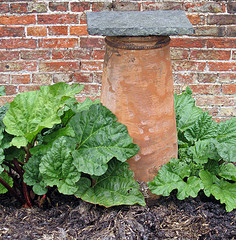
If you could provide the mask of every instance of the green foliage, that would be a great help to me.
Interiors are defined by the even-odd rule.
[[[195,106],[195,102],[191,95],[192,93],[191,89],[187,87],[186,91],[180,95],[175,95],[175,108],[179,149],[179,159],[171,159],[170,162],[162,166],[157,175],[148,185],[152,193],[159,195],[168,196],[175,189],[177,189],[177,198],[181,200],[190,196],[195,198],[202,189],[207,196],[212,195],[223,204],[227,205],[225,210],[230,211],[236,208],[236,167],[233,163],[236,159],[236,117],[224,122],[216,123],[208,113]]]
[[[89,98],[82,103],[78,103],[75,98],[75,94],[79,93],[83,87],[77,85],[73,86],[63,83],[59,83],[54,85],[41,87],[39,91],[28,92],[17,95],[11,104],[0,108],[0,180],[8,184],[8,188],[19,199],[25,199],[26,205],[31,206],[30,194],[28,190],[32,191],[37,195],[45,195],[50,187],[56,187],[60,193],[68,195],[75,195],[89,202],[109,207],[114,205],[135,204],[145,205],[144,198],[139,191],[139,186],[133,179],[133,175],[125,161],[136,154],[139,149],[137,145],[133,144],[132,139],[128,134],[127,128],[122,124],[117,122],[117,118],[105,107],[97,101],[93,102]],[[1,184],[0,193],[7,192],[6,188]],[[18,192],[23,189],[22,195],[18,196]],[[13,188],[13,180],[16,183]]]

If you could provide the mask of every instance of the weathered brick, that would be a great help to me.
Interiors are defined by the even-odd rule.
[[[209,71],[236,71],[236,64],[232,62],[208,62],[208,65]]]
[[[94,2],[96,3],[92,3],[92,11],[94,12],[107,11],[111,11],[112,7],[112,3],[108,2]]]
[[[27,36],[47,36],[47,28],[43,26],[35,26],[31,27],[27,27]]]
[[[19,58],[19,51],[9,51],[1,50],[0,53],[0,61],[8,60],[12,61],[13,60],[18,60]]]
[[[64,50],[58,49],[60,50],[53,50],[52,53],[52,59],[62,59],[66,60],[73,59],[71,60],[82,59],[90,59],[91,57],[91,50],[89,49],[70,49]]]
[[[216,83],[218,79],[218,74],[216,73],[197,73],[198,76],[197,81],[200,83]]]
[[[30,1],[30,3],[28,5],[28,12],[31,13],[46,13],[48,9],[47,8],[47,4],[43,2],[36,2]]]
[[[185,3],[184,4],[185,10],[189,12],[193,12],[212,13],[216,13],[225,12],[225,8],[224,3],[210,2],[187,2]]]
[[[22,25],[35,24],[36,22],[36,20],[35,15],[19,16],[9,16],[4,15],[0,16],[0,25]]]
[[[8,4],[0,3],[0,12],[1,14],[6,13],[10,12],[9,11],[9,5]]]
[[[35,91],[40,89],[40,85],[20,85],[19,87],[19,91],[20,93],[23,92]]]
[[[93,81],[93,74],[91,73],[84,73],[78,72],[80,73],[74,73],[74,82],[88,83],[92,83]]]
[[[84,12],[85,10],[89,10],[90,8],[90,3],[88,2],[72,2],[71,5],[71,11],[74,12]]]
[[[207,20],[208,24],[211,25],[225,25],[236,24],[236,15],[208,15]]]
[[[235,73],[231,72],[232,73],[219,73],[219,80],[217,80],[221,83],[226,83],[228,84],[233,83],[235,84],[236,75],[236,71]]]
[[[101,85],[102,79],[102,72],[94,72],[93,75],[93,82],[96,83],[100,83]]]
[[[8,84],[10,83],[10,75],[8,74],[0,74],[0,83],[3,84],[3,83]]]
[[[196,84],[198,85],[189,85],[193,92],[193,95],[197,95],[201,94],[200,95],[204,94],[209,95],[219,95],[221,92],[221,85],[208,85],[206,84],[202,85]]]
[[[206,39],[192,38],[172,38],[170,44],[171,47],[175,47],[188,48],[196,47],[197,48],[201,48],[205,47],[207,39],[206,41]]]
[[[219,50],[207,50],[204,49],[200,50],[191,50],[191,52],[190,59],[195,60],[230,60],[231,55],[231,51]]]
[[[174,60],[181,60],[188,59],[189,55],[189,51],[185,49],[183,49],[171,48],[170,55],[171,53],[171,59]]]
[[[225,27],[213,26],[194,26],[195,34],[197,36],[207,36],[224,37],[226,34],[226,29]]]
[[[12,75],[11,78],[11,83],[14,84],[29,84],[31,80],[30,77],[30,75]]]
[[[216,83],[218,78],[218,75],[213,73],[192,73],[186,72],[188,73],[179,73],[175,74],[175,78],[174,78],[176,83],[185,84],[208,83]]]
[[[10,13],[27,13],[27,11],[28,3],[12,3],[10,6]]]
[[[39,47],[46,48],[73,48],[78,46],[78,39],[74,38],[56,38],[54,39],[40,39],[39,43]]]
[[[139,11],[139,4],[136,2],[113,2],[112,7],[113,10],[116,11]]]
[[[40,62],[39,65],[39,71],[42,72],[63,72],[74,71],[78,71],[80,67],[79,64],[79,62]]]
[[[14,96],[1,96],[0,99],[0,106],[2,106],[6,103],[8,102],[9,103],[13,101],[14,100]]]
[[[183,10],[183,3],[179,2],[173,2],[175,1],[171,2],[172,1],[168,2],[143,2],[142,5],[143,10],[145,11],[162,10]]]
[[[0,37],[23,37],[25,36],[24,27],[0,27]]]
[[[231,1],[228,1],[227,8],[228,13],[234,13],[232,14],[236,13],[236,2],[234,1],[235,2]]]
[[[226,34],[225,35],[229,37],[236,37],[236,26],[227,26],[226,29]]]
[[[236,94],[236,84],[229,84],[225,85],[222,85],[222,93],[225,94]]]
[[[9,72],[28,71],[36,71],[37,69],[37,65],[36,63],[31,61],[32,62],[19,61],[21,62],[1,62],[0,65],[0,71],[3,72]]]
[[[219,113],[219,107],[202,107],[203,111],[205,111],[210,112],[208,113],[212,116],[217,116]]]
[[[73,81],[73,74],[63,73],[57,73],[53,75],[53,82],[55,83],[62,82],[66,82],[68,83]]]
[[[49,8],[51,11],[64,12],[68,11],[68,9],[69,3],[67,2],[50,2],[49,4]]]
[[[232,59],[235,60],[236,60],[236,50],[232,51]]]
[[[38,24],[78,24],[79,22],[79,18],[77,14],[48,14],[46,15],[38,15]]]
[[[25,50],[21,50],[20,54],[20,58],[24,60],[46,60],[50,59],[51,55],[51,51],[47,50],[35,50],[31,51]]]
[[[222,39],[208,39],[207,42],[207,47],[210,48],[232,48],[232,46],[236,46],[236,39],[229,39],[226,38]]]
[[[97,60],[101,60],[104,59],[105,51],[105,50],[104,50],[97,49],[93,50],[93,59]]]
[[[200,96],[196,96],[196,104],[199,106],[234,106],[235,104],[235,98],[232,96],[221,96],[207,95],[204,95]]]
[[[84,71],[102,71],[103,66],[103,62],[93,61],[81,61],[81,70]]]
[[[11,85],[2,85],[5,86],[5,91],[6,95],[15,95],[17,92],[17,86]]]
[[[175,71],[203,71],[205,69],[206,63],[204,62],[188,61],[172,61],[172,69]]]
[[[236,115],[236,108],[235,107],[231,107],[225,108],[227,107],[221,107],[220,110],[220,114],[221,116],[230,117],[228,116],[233,117],[235,117]]]
[[[77,36],[84,35],[88,35],[87,29],[87,25],[82,25],[78,26],[71,26],[70,29],[70,35],[79,35]]]
[[[52,75],[48,73],[34,73],[36,74],[32,74],[32,83],[46,85],[44,84],[48,85],[52,83]]]
[[[98,37],[81,37],[80,40],[80,47],[85,48],[103,48],[105,47],[105,43],[104,38]]]
[[[0,39],[0,49],[15,49],[20,48],[35,49],[37,46],[37,40],[33,39]]]
[[[193,15],[187,15],[188,18],[192,25],[201,25],[205,24],[205,16],[203,15],[199,15],[195,14]]]
[[[100,96],[101,92],[100,94],[100,85],[90,84],[87,85],[86,84],[83,90],[82,90],[80,94],[96,96]]]
[[[68,27],[66,26],[50,26],[49,25],[48,30],[49,35],[68,35]]]

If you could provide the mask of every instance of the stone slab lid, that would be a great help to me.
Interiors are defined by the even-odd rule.
[[[179,11],[167,10],[165,11],[159,10],[155,11],[146,11],[142,12],[138,11],[115,11],[93,12],[87,12],[87,22],[88,28],[87,30],[90,35],[117,36],[147,36],[154,35],[159,36],[182,35],[192,35],[194,32],[192,25],[189,21],[184,11]]]

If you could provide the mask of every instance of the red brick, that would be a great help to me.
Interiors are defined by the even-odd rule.
[[[82,90],[80,94],[88,95],[92,96],[90,95],[96,96],[100,96],[100,85],[90,84],[87,85],[86,84],[83,90]]]
[[[73,48],[78,46],[78,39],[74,38],[56,38],[54,39],[40,39],[39,43],[39,47],[46,48]]]
[[[80,49],[76,50],[72,49],[63,50],[59,49],[61,50],[53,50],[52,53],[52,59],[62,59],[66,60],[73,59],[71,60],[82,59],[90,59],[91,57],[91,50],[87,49]]]
[[[21,25],[36,24],[36,20],[35,15],[19,16],[10,16],[2,15],[4,16],[0,16],[0,25]]]
[[[10,6],[10,13],[27,13],[27,11],[28,3],[12,3]]]
[[[6,51],[2,50],[4,51],[0,51],[0,61],[8,60],[12,61],[10,60],[18,60],[19,58],[19,51]]]
[[[236,24],[236,15],[208,15],[207,21],[209,25],[227,25]]]
[[[9,5],[8,4],[0,3],[0,12],[1,14],[6,13],[10,12],[9,11]]]
[[[181,60],[188,59],[189,53],[189,51],[185,49],[183,49],[171,48],[170,55],[171,53],[171,59],[174,60]]]
[[[235,49],[232,53],[232,59],[235,60],[236,60],[236,51]]]
[[[57,73],[55,74],[54,74],[53,78],[53,82],[55,83],[62,82],[66,82],[68,83],[73,81],[73,74],[63,73]]]
[[[231,51],[217,50],[205,50],[201,49],[203,50],[191,50],[191,52],[190,59],[195,60],[229,60],[231,56]]]
[[[11,78],[11,83],[16,84],[26,84],[30,83],[31,79],[30,81],[30,75],[12,75]]]
[[[101,85],[102,79],[102,73],[100,72],[94,72],[93,75],[93,82],[96,83],[100,83]]]
[[[49,5],[49,9],[52,11],[64,12],[68,11],[68,2],[50,2]]]
[[[174,2],[144,2],[142,3],[142,7],[144,11],[163,10],[183,10],[183,4],[180,2],[178,2],[180,3],[172,1]]]
[[[236,71],[236,64],[232,62],[208,62],[208,65],[209,71]]]
[[[11,96],[1,96],[0,99],[0,106],[1,106],[8,102],[10,103],[11,102],[14,100],[14,96],[10,97]]]
[[[3,84],[1,83],[9,84],[10,82],[10,75],[8,74],[0,74],[0,83]]]
[[[216,13],[225,12],[225,8],[224,3],[208,2],[189,2],[191,3],[186,2],[185,4],[184,2],[185,10],[189,12],[193,12],[212,13]]]
[[[5,87],[5,91],[6,95],[15,95],[17,92],[17,87],[13,85],[4,85]]]
[[[44,84],[48,85],[52,83],[52,75],[48,73],[36,73],[32,75],[32,83],[46,85]]]
[[[172,38],[170,44],[171,47],[175,47],[190,48],[196,47],[197,48],[201,48],[205,47],[206,43],[206,40],[205,39],[193,38]]]
[[[85,48],[103,48],[105,47],[105,43],[104,38],[100,38],[96,37],[93,38],[89,37],[81,37],[80,40],[80,47]]]
[[[84,71],[102,71],[103,67],[103,62],[93,61],[82,61],[81,64],[81,70]]]
[[[61,72],[66,71],[64,72],[71,71],[78,71],[79,69],[79,62],[40,62],[39,65],[39,71],[42,72],[56,72],[60,71]]]
[[[172,61],[172,69],[175,71],[204,71],[206,64],[205,62],[186,61]]]
[[[79,18],[77,14],[50,14],[48,15],[38,15],[38,24],[78,24],[79,22]]]
[[[79,72],[81,73],[74,73],[74,82],[78,82],[89,83],[93,82],[93,74],[89,73],[83,73]]]
[[[94,12],[107,11],[111,11],[112,7],[112,3],[107,2],[101,3],[103,2],[95,2],[97,3],[92,3],[92,11]]]
[[[202,107],[203,111],[208,111],[211,116],[217,116],[219,113],[219,107],[203,107],[203,109]]]
[[[100,99],[100,97],[98,96],[77,96],[76,99],[78,102],[83,102],[87,99],[86,98],[92,99],[90,100],[94,101],[97,99]],[[1,97],[0,99],[1,101]]]
[[[234,83],[235,85],[236,73],[219,73],[219,82],[222,83]]]
[[[98,60],[103,60],[104,59],[105,51],[106,50],[93,50],[93,59]]]
[[[194,26],[195,34],[195,36],[209,36],[222,37],[226,36],[226,29],[225,27],[215,26]]]
[[[72,2],[71,5],[71,11],[74,12],[84,12],[85,10],[89,10],[90,8],[90,3],[88,2],[84,3],[86,2]]]
[[[49,26],[48,29],[49,35],[68,35],[68,27],[66,26]]]
[[[202,95],[200,94],[206,95],[204,94],[209,95],[207,94],[212,95],[219,95],[221,92],[221,85],[209,85],[203,84],[205,85],[201,85],[197,84],[199,85],[189,85],[189,86],[192,90],[194,95],[200,95],[198,94]]]
[[[196,104],[199,106],[205,106],[203,105],[212,106],[234,106],[235,104],[235,98],[232,96],[216,96],[210,95],[206,96],[202,95],[203,96],[196,96]]]
[[[222,85],[222,90],[223,94],[236,94],[236,84],[231,84],[227,85]]]
[[[210,48],[233,48],[231,47],[236,46],[236,39],[229,39],[226,38],[222,39],[208,39],[207,42],[207,47]]]
[[[139,11],[139,4],[136,2],[113,2],[112,7],[113,11]]]
[[[194,14],[196,15],[187,15],[188,18],[190,22],[194,25],[201,25],[205,24],[205,16],[203,15],[198,15]]]
[[[214,73],[197,73],[198,75],[198,79],[197,79],[199,83],[216,83],[218,79],[218,74]]]
[[[34,62],[28,62],[21,61],[17,62],[1,62],[0,65],[0,71],[3,72],[9,72],[14,71],[12,72],[25,71],[36,71],[37,69],[37,64]]]
[[[27,36],[47,36],[47,28],[45,27],[39,26],[35,26],[33,27],[27,27]]]
[[[175,82],[177,83],[186,84],[201,83],[213,83],[217,82],[218,76],[217,74],[209,73],[178,73],[176,74],[175,75]]]
[[[71,26],[70,29],[70,35],[79,35],[77,36],[84,35],[88,35],[87,29],[87,25],[82,25],[78,26]]]
[[[0,39],[0,49],[15,49],[20,48],[35,49],[37,46],[37,40],[33,39]]]
[[[24,27],[0,27],[0,37],[23,37],[25,36]]]
[[[19,86],[19,91],[20,93],[23,92],[35,91],[40,89],[40,85],[23,85]]]
[[[51,52],[47,50],[36,50],[30,51],[26,50],[22,50],[20,53],[20,55],[21,59],[28,60],[45,60],[50,59],[51,55]]]
[[[80,15],[80,24],[87,24],[87,20],[86,13],[84,13]]]

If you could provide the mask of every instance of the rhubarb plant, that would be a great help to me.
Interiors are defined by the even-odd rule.
[[[236,208],[236,168],[235,164],[236,160],[236,117],[224,122],[216,123],[209,114],[208,112],[203,112],[201,108],[197,107],[193,98],[191,89],[187,87],[186,91],[180,95],[174,95],[178,142],[178,159],[171,159],[170,162],[162,166],[157,175],[152,181],[148,183],[151,192],[158,195],[169,196],[172,191],[177,189],[177,198],[182,200],[190,196],[195,198],[202,190],[206,196],[213,196],[223,204],[225,204],[227,211],[231,211]]]
[[[60,193],[67,195],[74,195],[88,202],[109,207],[115,205],[131,205],[136,204],[145,205],[144,197],[139,190],[138,184],[133,178],[133,174],[125,161],[133,156],[138,152],[139,148],[132,140],[128,133],[126,126],[118,122],[116,116],[99,102],[87,99],[82,103],[76,102],[75,95],[82,90],[83,86],[75,85],[71,86],[65,83],[59,83],[49,86],[42,86],[40,90],[18,94],[11,103],[0,108],[0,194],[8,191],[18,199],[24,205],[30,207],[40,198],[45,198],[50,188],[57,188]]]

